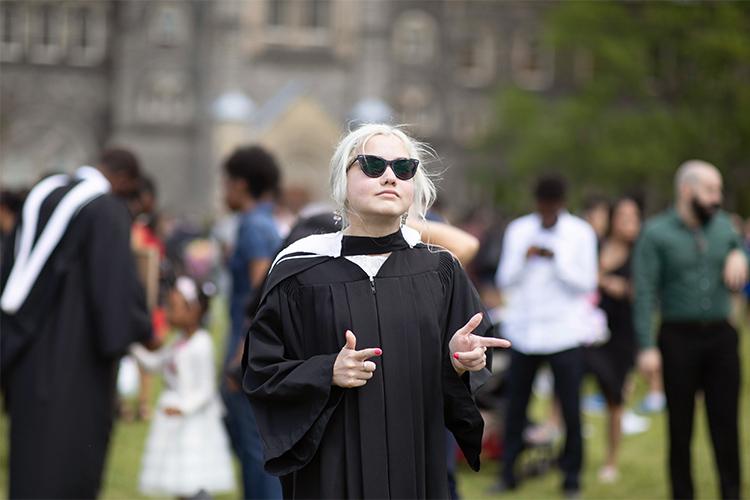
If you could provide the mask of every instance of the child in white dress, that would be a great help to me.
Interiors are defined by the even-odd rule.
[[[187,497],[234,490],[234,478],[228,439],[222,420],[222,408],[216,388],[213,349],[211,337],[200,325],[207,309],[208,299],[191,278],[179,277],[169,294],[167,314],[170,325],[181,330],[179,337],[173,342],[153,352],[138,344],[131,346],[131,352],[142,366],[150,371],[161,371],[164,377],[165,386],[159,399],[145,448],[139,486],[142,492],[149,495],[169,495]]]

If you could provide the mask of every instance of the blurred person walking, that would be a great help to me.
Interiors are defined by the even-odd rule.
[[[400,129],[385,125],[369,124],[349,133],[340,143],[332,159],[331,186],[343,220],[344,231],[306,237],[284,249],[275,260],[263,292],[260,307],[248,333],[244,387],[256,413],[264,445],[266,469],[281,476],[285,497],[326,498],[421,498],[448,497],[444,431],[446,425],[456,436],[472,468],[478,469],[483,422],[471,395],[488,376],[486,347],[507,347],[506,340],[484,337],[493,331],[475,292],[461,266],[449,252],[419,243],[419,233],[403,225],[412,202],[422,219],[435,193],[420,161],[421,147]]]
[[[534,190],[537,211],[512,221],[506,230],[496,280],[507,301],[502,333],[513,343],[508,379],[509,397],[504,438],[500,490],[515,489],[518,481],[515,469],[516,462],[524,446],[523,438],[528,406],[535,374],[542,363],[549,362],[555,379],[555,391],[560,403],[566,430],[565,445],[559,462],[564,476],[562,487],[566,495],[577,495],[580,489],[579,479],[583,456],[579,394],[583,368],[583,354],[580,346],[584,333],[582,320],[589,308],[588,297],[597,287],[597,240],[595,232],[587,222],[565,211],[566,188],[560,177],[550,176],[539,179]]]
[[[167,315],[170,326],[179,329],[178,337],[168,344],[153,352],[136,343],[130,350],[141,366],[151,372],[162,372],[166,386],[159,398],[155,415],[150,428],[143,456],[139,487],[142,492],[149,495],[168,495],[186,498],[194,497],[201,492],[210,493],[228,492],[234,489],[233,469],[228,437],[222,421],[222,407],[216,388],[212,336],[202,327],[204,316],[209,308],[209,297],[191,277],[179,276],[167,296]]]
[[[747,280],[748,266],[739,235],[733,228],[729,218],[720,208],[722,200],[722,179],[717,167],[700,160],[691,160],[680,166],[675,176],[676,202],[675,207],[648,221],[637,244],[634,256],[634,281],[635,289],[634,322],[641,350],[638,356],[638,366],[647,373],[662,367],[667,402],[669,437],[669,463],[672,497],[681,499],[694,497],[691,466],[691,445],[696,394],[702,389],[720,482],[721,496],[726,499],[739,498],[741,486],[738,424],[740,377],[740,366],[737,331],[728,323],[731,293],[740,290]],[[657,349],[652,331],[654,315],[657,307],[661,320]]]
[[[230,315],[231,324],[224,364],[225,375],[221,388],[221,394],[227,409],[227,424],[233,447],[241,462],[242,468],[244,498],[256,498],[265,499],[281,497],[281,486],[278,479],[264,471],[261,441],[252,409],[241,389],[240,363],[243,353],[245,335],[249,326],[247,308],[263,281],[281,242],[273,217],[273,201],[280,189],[280,170],[273,156],[259,146],[238,148],[225,162],[225,200],[228,208],[240,216],[234,246],[228,264],[231,280]]]
[[[618,476],[618,457],[622,431],[622,422],[624,411],[625,387],[628,375],[635,363],[636,341],[632,318],[632,298],[631,265],[632,249],[639,235],[641,224],[641,209],[633,198],[626,197],[618,200],[612,205],[608,232],[602,242],[599,257],[599,273],[600,307],[606,314],[610,335],[607,342],[599,346],[588,347],[584,349],[587,369],[594,374],[605,397],[609,415],[607,448],[604,465],[599,472],[599,479],[603,482],[614,482]]]
[[[76,170],[75,175],[53,175],[41,181],[28,193],[19,227],[7,240],[3,253],[1,306],[2,382],[10,417],[9,498],[92,498],[97,497],[115,410],[115,388],[118,360],[132,342],[149,339],[151,331],[143,290],[138,282],[130,241],[130,217],[124,199],[134,191],[140,170],[136,157],[125,149],[105,150],[96,168],[85,166]]]

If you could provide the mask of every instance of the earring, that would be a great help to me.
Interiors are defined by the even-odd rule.
[[[335,210],[333,213],[333,220],[334,224],[339,225],[341,224],[342,220],[341,212],[339,210]]]
[[[408,212],[405,213],[400,216],[400,226],[403,227],[406,223],[408,216]]]

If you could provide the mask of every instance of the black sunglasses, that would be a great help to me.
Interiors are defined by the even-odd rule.
[[[369,177],[376,178],[381,177],[389,165],[398,179],[405,180],[409,180],[415,176],[420,160],[408,158],[400,158],[392,160],[386,160],[378,156],[372,155],[357,155],[352,161],[347,168],[347,172],[355,162],[358,162],[363,173]]]

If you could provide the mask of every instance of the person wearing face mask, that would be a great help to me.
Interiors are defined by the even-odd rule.
[[[694,498],[691,471],[690,445],[692,436],[695,396],[699,389],[703,392],[723,498],[739,498],[741,485],[738,428],[738,401],[740,382],[740,366],[737,331],[728,323],[731,293],[741,290],[748,278],[748,263],[741,246],[741,241],[729,218],[720,208],[722,200],[722,177],[716,167],[704,161],[690,160],[679,167],[675,178],[676,206],[648,221],[636,246],[634,257],[634,277],[635,297],[633,319],[641,350],[638,357],[639,368],[646,374],[662,368],[667,402],[669,435],[669,466],[673,498]],[[657,303],[661,321],[657,342],[652,333],[653,317]]]

